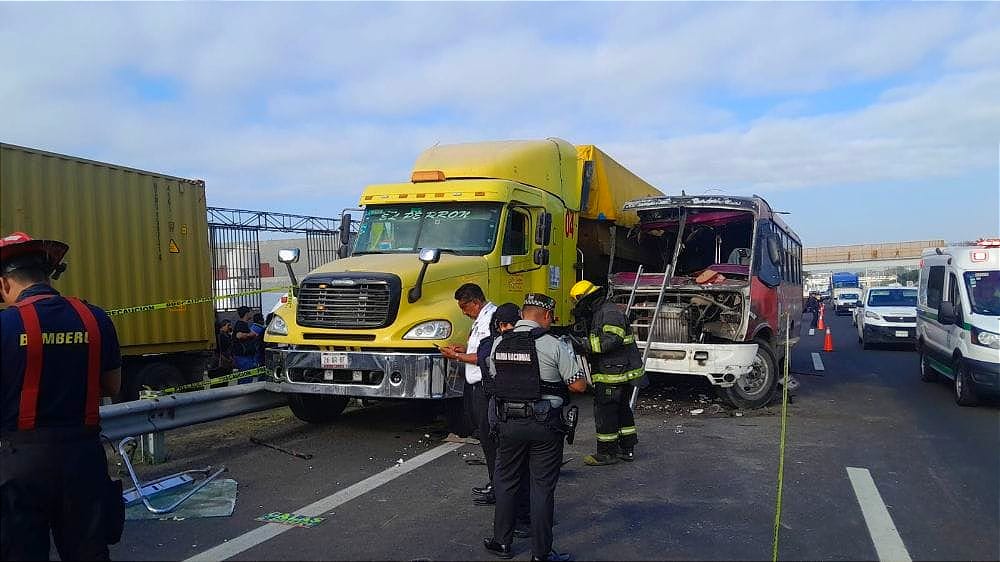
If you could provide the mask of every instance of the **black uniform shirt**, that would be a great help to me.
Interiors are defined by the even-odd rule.
[[[86,334],[82,321],[69,303],[53,288],[44,284],[35,284],[23,291],[18,300],[22,300],[32,296],[49,294],[57,296],[34,303],[43,336],[43,358],[37,409],[36,427],[81,427],[84,423],[88,368]],[[18,310],[13,306],[0,312],[0,429],[5,432],[16,431],[22,385],[25,372],[27,350],[25,332]],[[101,373],[119,368],[121,361],[118,338],[113,324],[103,309],[87,304],[97,322],[102,338]]]

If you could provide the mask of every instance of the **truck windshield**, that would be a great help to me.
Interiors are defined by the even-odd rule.
[[[1000,316],[1000,271],[980,271],[976,272],[965,272],[964,277],[973,313],[994,316]]]
[[[842,300],[850,301],[854,301],[859,300],[859,295],[856,293],[842,293],[837,295],[837,299]]]
[[[492,251],[496,240],[501,211],[501,204],[438,203],[373,206],[367,208],[360,226],[354,254],[385,253],[413,253],[423,248],[435,248],[465,255],[484,255]]]
[[[915,307],[917,304],[917,291],[914,289],[872,289],[869,293],[867,307]]]

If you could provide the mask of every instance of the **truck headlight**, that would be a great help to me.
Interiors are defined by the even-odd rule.
[[[995,349],[1000,349],[1000,335],[973,327],[971,333],[973,343]]]
[[[452,327],[449,321],[443,320],[433,320],[418,324],[412,328],[404,335],[403,339],[410,340],[431,340],[446,339],[450,337],[452,332]]]
[[[881,320],[881,316],[877,313],[873,311],[870,311],[866,310],[864,314],[866,319],[867,318],[875,320]]]
[[[271,335],[286,336],[288,335],[288,328],[287,324],[280,315],[275,314],[267,328],[266,332]]]

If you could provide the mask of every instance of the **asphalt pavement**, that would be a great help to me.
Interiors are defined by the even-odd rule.
[[[492,508],[472,505],[470,489],[485,482],[486,472],[477,446],[440,442],[441,421],[433,422],[425,404],[383,404],[350,410],[337,423],[319,427],[297,421],[286,408],[168,433],[172,460],[166,465],[140,467],[144,477],[223,463],[240,486],[236,509],[232,517],[128,522],[122,543],[112,548],[114,558],[142,560],[230,559],[239,560],[490,560],[480,542],[492,532]],[[803,336],[790,365],[801,383],[788,409],[779,551],[781,560],[1000,559],[1000,409],[995,401],[973,409],[956,406],[948,384],[920,382],[916,354],[909,348],[861,350],[849,317],[829,318],[836,351],[823,354],[821,334]],[[779,458],[780,404],[752,412],[737,412],[716,402],[708,385],[666,376],[645,393],[636,417],[640,440],[635,463],[592,468],[580,461],[594,446],[589,397],[577,397],[582,416],[576,444],[566,447],[565,464],[557,492],[555,546],[583,560],[767,560],[771,559]],[[314,528],[289,528],[257,522],[256,517],[272,511],[305,513],[327,518]],[[306,460],[250,443],[250,435],[314,457]],[[516,558],[528,559],[528,540],[515,543]],[[812,354],[818,352],[824,370],[816,370]]]

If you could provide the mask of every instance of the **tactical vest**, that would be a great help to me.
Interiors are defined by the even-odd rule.
[[[542,381],[540,372],[536,345],[536,341],[548,333],[542,329],[535,329],[530,331],[512,331],[502,335],[494,351],[493,358],[496,374],[493,389],[496,397],[501,400],[512,401],[539,401],[543,394],[568,398],[568,389],[562,381],[556,382]]]

